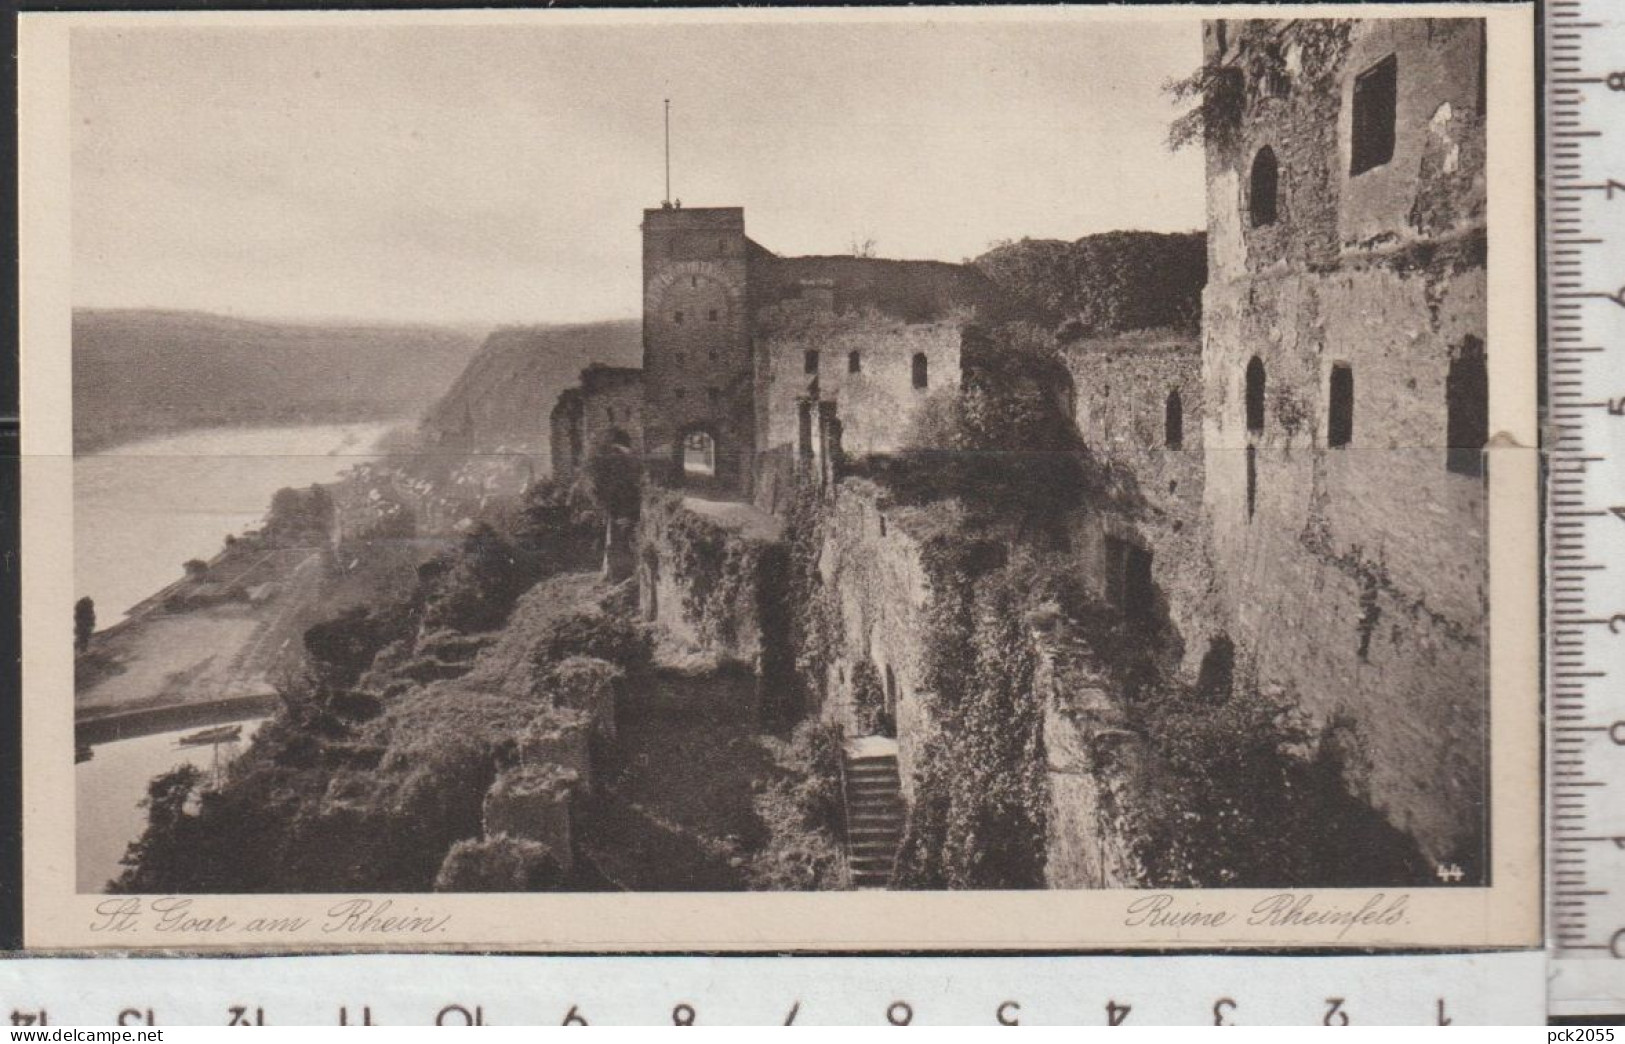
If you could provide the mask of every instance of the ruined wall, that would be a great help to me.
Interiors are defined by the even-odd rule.
[[[1074,418],[1080,435],[1094,458],[1109,470],[1112,498],[1108,503],[1088,502],[1071,519],[1073,550],[1096,595],[1106,601],[1112,593],[1109,578],[1113,565],[1107,541],[1121,541],[1149,551],[1157,601],[1147,614],[1169,630],[1160,636],[1168,650],[1171,668],[1193,681],[1212,639],[1224,629],[1217,613],[1215,583],[1203,508],[1204,460],[1202,440],[1203,396],[1200,352],[1196,334],[1173,331],[1148,331],[1074,341],[1064,351],[1073,382]]]
[[[582,396],[579,388],[569,388],[561,392],[550,414],[550,447],[551,473],[554,478],[565,483],[571,482],[586,458],[582,422]]]
[[[882,679],[891,679],[888,701],[893,711],[899,745],[899,766],[905,798],[911,801],[919,756],[932,725],[926,719],[921,696],[923,633],[930,589],[920,558],[920,533],[939,523],[929,519],[930,508],[887,508],[877,487],[865,479],[846,479],[829,502],[818,569],[826,592],[834,594],[838,625],[826,685],[828,696],[822,709],[824,719],[841,723],[851,734],[854,728],[851,687],[856,663],[865,659],[874,665]]]
[[[1111,794],[1104,782],[1103,759],[1119,757],[1137,741],[1123,727],[1122,707],[1106,672],[1073,645],[1070,655],[1055,642],[1042,642],[1039,667],[1034,678],[1035,697],[1044,706],[1044,740],[1048,794],[1045,882],[1049,888],[1093,889],[1137,886],[1129,844],[1110,821]]]
[[[764,614],[764,599],[775,594],[770,582],[785,570],[776,522],[746,504],[689,500],[656,489],[645,494],[638,528],[637,573],[641,614],[654,625],[665,656],[697,656],[716,664],[739,663],[757,666],[763,652],[763,618],[771,618],[771,608]]]
[[[1208,127],[1209,282],[1204,299],[1204,494],[1222,598],[1243,675],[1292,694],[1321,722],[1337,725],[1352,784],[1436,860],[1459,863],[1475,880],[1483,874],[1486,715],[1487,711],[1485,510],[1483,477],[1447,467],[1452,361],[1481,350],[1486,336],[1481,21],[1465,20],[1209,23],[1207,54],[1244,73],[1236,125]],[[1391,56],[1397,69],[1391,158],[1353,174],[1355,79]],[[1267,146],[1280,167],[1275,221],[1261,222],[1251,165]],[[1352,419],[1347,444],[1337,445],[1330,414],[1334,366],[1352,374]],[[1262,395],[1249,411],[1248,370],[1257,358]]]
[[[903,446],[920,409],[932,393],[958,386],[963,320],[956,317],[911,324],[873,310],[839,314],[816,299],[786,302],[767,310],[759,317],[757,347],[762,378],[757,399],[767,407],[758,443],[767,450],[790,447],[794,453],[814,454],[810,445],[803,450],[802,403],[833,403],[840,426],[840,449],[848,457],[891,452]],[[925,358],[925,387],[915,387],[916,355]],[[816,352],[816,362],[809,373],[808,352]]]
[[[643,391],[641,370],[592,366],[583,371],[581,377],[581,429],[582,443],[589,458],[595,449],[611,443],[620,444],[636,450],[642,446],[642,411]]]

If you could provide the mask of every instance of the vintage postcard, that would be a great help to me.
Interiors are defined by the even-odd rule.
[[[26,943],[40,949],[1002,950],[1007,949],[1538,946],[1541,930],[1532,7],[1455,5],[29,15],[21,19]]]

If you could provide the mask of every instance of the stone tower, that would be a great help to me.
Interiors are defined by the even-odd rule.
[[[742,208],[645,209],[643,223],[643,440],[647,475],[663,484],[713,495],[748,498],[754,452],[754,367],[749,321],[749,249]]]

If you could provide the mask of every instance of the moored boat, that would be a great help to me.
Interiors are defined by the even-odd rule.
[[[236,741],[241,736],[242,725],[228,725],[205,729],[182,737],[176,742],[182,746],[193,746]]]

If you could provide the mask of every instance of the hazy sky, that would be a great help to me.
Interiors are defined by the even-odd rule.
[[[1170,154],[1162,143],[1174,109],[1160,86],[1200,64],[1199,22],[1156,24],[558,26],[78,29],[72,40],[74,295],[78,306],[183,307],[265,317],[334,317],[464,323],[560,321],[636,315],[640,306],[638,220],[662,198],[661,98],[673,98],[673,192],[688,205],[743,205],[750,236],[780,254],[847,252],[854,240],[874,239],[882,256],[962,260],[1008,237],[1074,237],[1114,229],[1188,230],[1203,226],[1200,150]]]

